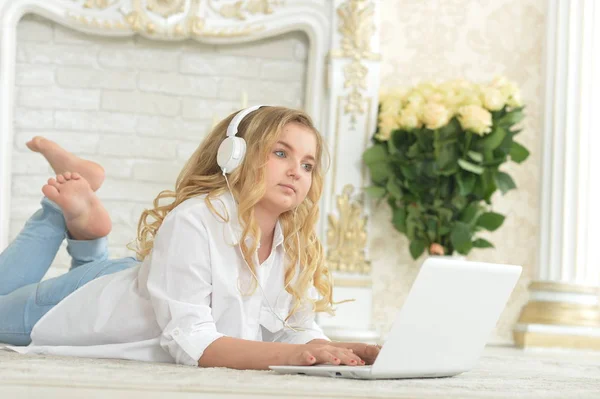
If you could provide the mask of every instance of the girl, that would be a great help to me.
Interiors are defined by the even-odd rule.
[[[153,209],[144,211],[139,221],[137,243],[138,262],[135,258],[108,260],[106,237],[111,228],[110,217],[94,193],[104,181],[104,171],[98,164],[75,157],[54,143],[39,137],[28,143],[29,148],[44,155],[58,175],[44,186],[42,205],[0,257],[0,341],[10,343],[13,350],[22,352],[169,362],[205,367],[219,366],[242,369],[267,369],[269,365],[310,365],[326,363],[352,365],[372,364],[380,348],[362,343],[331,343],[313,320],[315,311],[332,311],[332,291],[330,275],[324,264],[322,247],[314,232],[323,181],[323,140],[306,113],[281,107],[255,107],[233,114],[218,124],[194,153],[177,179],[175,191],[162,191],[154,201]],[[40,282],[65,236],[72,263],[69,273]],[[220,145],[228,135],[225,156]],[[239,167],[227,162],[237,157]]]

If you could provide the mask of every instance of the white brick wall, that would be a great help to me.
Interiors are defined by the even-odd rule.
[[[172,189],[180,169],[208,131],[215,116],[223,117],[240,107],[242,91],[246,91],[249,104],[274,103],[294,107],[302,107],[308,42],[301,33],[294,33],[253,43],[225,46],[204,45],[191,41],[176,43],[156,42],[141,38],[117,39],[91,36],[71,30],[39,17],[27,16],[18,24],[18,38],[15,117],[15,143],[12,162],[13,183],[10,228],[11,239],[17,235],[29,215],[38,209],[42,186],[51,175],[51,170],[42,157],[27,150],[25,142],[35,135],[45,135],[79,155],[100,162],[107,170],[107,180],[98,192],[111,214],[114,227],[109,238],[111,257],[133,256],[124,246],[135,238],[137,222],[140,214],[161,190]],[[71,260],[62,248],[53,264],[62,272]]]

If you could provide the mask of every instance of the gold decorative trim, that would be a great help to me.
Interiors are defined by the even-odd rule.
[[[589,286],[585,286],[572,284],[552,282],[540,281],[534,281],[528,286],[529,290],[534,291],[546,291],[553,292],[570,293],[587,294],[596,295],[600,294],[600,287]]]
[[[372,288],[372,281],[369,279],[361,279],[339,278],[334,278],[334,287],[357,288]]]
[[[274,13],[273,5],[274,6],[284,3],[280,0],[249,0],[245,2],[240,0],[232,4],[227,4],[218,8],[213,4],[213,0],[209,0],[208,3],[211,9],[226,18],[232,19],[245,20],[248,14],[256,14],[260,13],[266,15]]]
[[[516,346],[522,348],[534,347],[557,348],[585,349],[600,350],[600,337],[587,336],[551,334],[535,332],[518,331],[514,331],[513,336]]]
[[[592,327],[600,327],[600,307],[593,305],[576,304],[572,303],[543,301],[531,301],[525,306],[521,312],[518,323],[529,324],[545,324]]]
[[[105,9],[111,6],[117,2],[117,0],[87,0],[83,5],[84,8],[93,9],[101,9],[99,10]]]
[[[350,185],[346,185],[343,190],[343,194],[337,197],[338,218],[331,214],[328,217],[327,244],[328,248],[326,262],[329,269],[335,271],[365,274],[369,274],[371,270],[370,262],[366,261],[365,250],[367,243],[367,235],[366,226],[367,218],[363,215],[362,208],[362,204],[351,199],[354,188]]]
[[[124,15],[123,20],[103,20],[96,18],[91,18],[83,14],[67,13],[68,17],[87,27],[124,30],[130,29],[137,33],[163,38],[176,39],[183,39],[192,37],[228,38],[246,36],[264,30],[266,26],[259,24],[248,24],[241,26],[234,26],[214,28],[208,25],[205,17],[199,15],[201,0],[191,0],[186,7],[186,0],[131,0],[132,9]],[[280,2],[275,0],[250,0],[245,3],[238,2],[245,12],[252,13],[274,13],[272,6]],[[106,8],[116,3],[116,0],[91,0],[84,4],[84,7],[101,9]],[[176,14],[184,14],[180,22],[176,24],[159,24],[154,21],[151,15],[165,19]]]
[[[147,10],[160,15],[164,18],[167,18],[173,15],[183,13],[185,10],[185,0],[146,0],[147,4],[145,5]]]
[[[352,62],[344,67],[345,88],[350,88],[350,92],[346,98],[345,113],[350,114],[352,123],[356,123],[356,116],[365,112],[363,92],[367,87],[367,80],[368,68],[364,65],[363,60],[379,60],[379,55],[372,52],[371,45],[372,38],[375,33],[375,25],[374,20],[375,6],[373,2],[364,0],[348,0],[340,5],[337,10],[340,22],[338,30],[342,36],[341,49],[332,50],[329,56],[337,58],[350,58]]]

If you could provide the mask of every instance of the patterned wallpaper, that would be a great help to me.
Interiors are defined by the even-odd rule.
[[[424,80],[443,80],[461,77],[472,81],[485,82],[497,75],[504,75],[518,84],[521,88],[527,114],[520,140],[531,152],[529,159],[521,165],[507,164],[503,169],[515,179],[518,188],[502,196],[498,194],[493,200],[493,209],[507,216],[504,224],[498,231],[482,236],[494,243],[496,249],[472,251],[468,259],[523,265],[522,277],[498,323],[492,342],[506,342],[512,339],[512,328],[528,298],[527,286],[534,275],[538,256],[539,222],[543,103],[543,60],[546,2],[541,0],[395,0],[382,2],[381,19],[382,87],[410,86]],[[373,317],[374,327],[385,334],[389,331],[397,310],[402,304],[424,258],[413,262],[408,251],[407,240],[392,228],[390,221],[391,215],[387,204],[382,204],[372,212],[370,232],[370,254],[373,265],[374,312]]]

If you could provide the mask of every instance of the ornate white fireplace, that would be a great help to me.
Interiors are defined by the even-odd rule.
[[[366,182],[360,156],[375,128],[379,79],[378,1],[354,0],[249,0],[245,1],[189,0],[0,0],[0,249],[4,248],[39,202],[40,188],[50,173],[41,156],[28,153],[23,143],[35,134],[48,136],[76,153],[101,162],[107,168],[107,180],[98,194],[107,204],[116,226],[110,238],[112,256],[126,256],[125,244],[133,238],[138,215],[159,191],[169,187],[182,164],[216,119],[246,104],[275,103],[305,109],[314,119],[329,145],[332,162],[326,181],[319,232],[328,249],[328,259],[335,272],[337,300],[356,298],[355,302],[340,306],[337,318],[320,320],[332,338],[376,340],[378,335],[371,331],[371,284],[366,245],[366,228],[360,203],[355,201]],[[64,253],[57,258],[55,274],[66,264]]]

